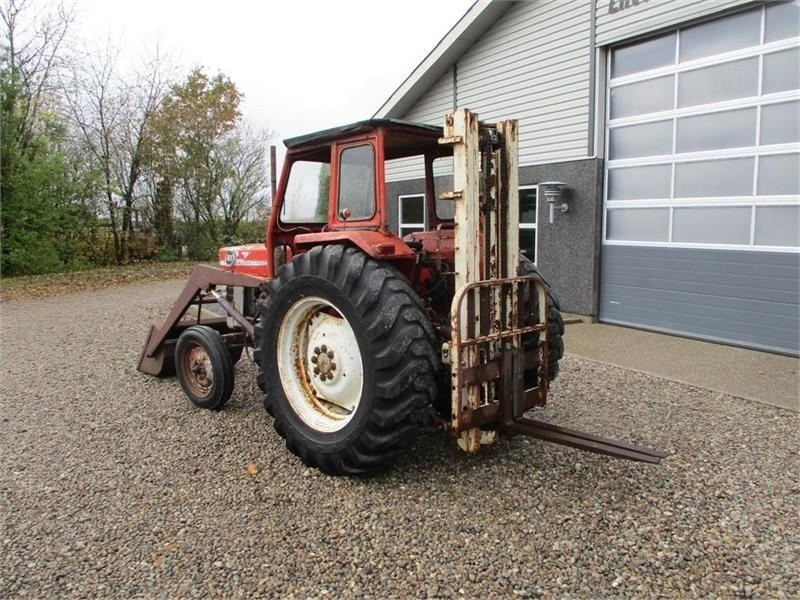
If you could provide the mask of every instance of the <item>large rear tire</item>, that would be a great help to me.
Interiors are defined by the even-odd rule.
[[[548,336],[548,363],[547,367],[548,381],[553,381],[559,373],[560,366],[559,362],[564,353],[563,335],[565,330],[558,300],[552,292],[549,285],[545,281],[548,310],[547,314]],[[524,384],[526,388],[538,387],[538,372],[534,369],[524,371]],[[521,275],[540,275],[531,261],[523,257],[520,263]],[[523,337],[523,347],[527,350],[535,349],[539,342],[539,333]]]
[[[424,313],[419,298],[402,275],[392,267],[375,261],[357,249],[340,246],[314,247],[282,267],[269,286],[267,298],[259,307],[261,317],[256,326],[257,345],[254,356],[259,367],[258,384],[266,394],[265,407],[274,419],[275,430],[286,440],[287,448],[308,464],[330,474],[361,474],[380,469],[392,462],[420,431],[426,406],[435,399],[438,358],[434,350],[434,332]]]

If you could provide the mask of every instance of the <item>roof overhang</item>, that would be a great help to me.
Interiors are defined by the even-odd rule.
[[[402,118],[406,113],[433,84],[457,62],[488,28],[492,26],[497,20],[514,2],[507,0],[477,0],[461,18],[376,112],[374,116],[380,118]]]

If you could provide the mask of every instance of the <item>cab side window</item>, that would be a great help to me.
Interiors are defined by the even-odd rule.
[[[338,194],[339,202],[338,213],[341,215],[345,209],[349,209],[350,213],[348,220],[362,220],[371,218],[375,214],[376,206],[374,151],[372,145],[367,144],[344,149],[340,154],[339,167],[339,187]]]

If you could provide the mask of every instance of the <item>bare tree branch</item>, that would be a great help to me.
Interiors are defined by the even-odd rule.
[[[54,81],[58,71],[65,66],[64,44],[74,20],[74,9],[61,3],[55,6],[46,5],[39,11],[40,5],[30,0],[0,0],[0,19],[3,23],[1,68],[9,70],[12,77],[22,86],[22,93],[17,99],[17,110],[19,117],[16,134],[24,151],[34,137],[35,124],[44,105],[53,99],[55,91]]]

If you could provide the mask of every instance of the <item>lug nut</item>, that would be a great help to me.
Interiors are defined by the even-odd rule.
[[[323,344],[320,349],[322,350],[320,351],[327,353],[327,346]]]
[[[313,372],[315,375],[319,375],[320,373],[320,371],[318,367],[314,367]]]
[[[311,363],[316,364],[318,359],[317,360],[317,355],[312,355],[312,356],[310,359]]]
[[[331,350],[327,352],[327,356],[331,359],[335,358],[334,357],[334,352]]]

